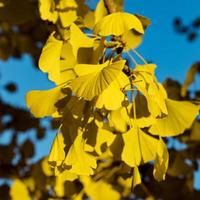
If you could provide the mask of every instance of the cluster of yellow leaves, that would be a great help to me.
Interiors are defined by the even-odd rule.
[[[191,126],[193,121],[199,112],[200,107],[188,102],[181,102],[168,99],[165,89],[157,80],[154,73],[156,65],[152,64],[136,64],[132,69],[123,58],[124,53],[130,55],[129,51],[140,44],[146,28],[150,23],[145,17],[119,11],[115,13],[109,14],[103,0],[100,0],[93,15],[88,10],[83,1],[53,0],[39,0],[41,18],[55,23],[58,28],[49,37],[42,51],[39,61],[39,66],[42,71],[48,73],[49,80],[53,81],[56,86],[50,90],[29,92],[26,97],[27,105],[34,116],[39,118],[50,116],[60,121],[60,126],[51,149],[48,160],[58,180],[57,193],[63,194],[61,185],[65,182],[72,181],[79,179],[83,186],[78,195],[74,195],[74,199],[82,199],[85,194],[93,199],[120,199],[120,193],[112,185],[112,175],[117,175],[119,183],[124,187],[129,189],[141,183],[141,179],[139,171],[139,166],[150,161],[154,161],[154,177],[159,181],[164,180],[168,165],[168,150],[161,137],[177,136]],[[16,187],[24,188],[18,180]],[[125,179],[118,174],[127,175]],[[88,22],[93,18],[93,24]],[[114,165],[118,162],[119,166]],[[117,7],[121,8],[119,3]]]

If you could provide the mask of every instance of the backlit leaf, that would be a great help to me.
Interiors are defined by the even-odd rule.
[[[54,36],[54,33],[52,33],[49,37],[45,45],[42,50],[42,53],[39,60],[39,66],[42,71],[48,73],[48,77],[51,81],[55,82],[59,82],[60,80],[60,59],[63,42],[61,40],[57,40]]]
[[[69,166],[71,166],[69,172],[74,173],[78,175],[91,175],[95,172],[92,171],[97,167],[96,160],[96,158],[88,153],[84,151],[85,142],[83,138],[82,137],[82,132],[79,130],[77,137],[76,137],[74,142],[70,148],[64,161],[64,165]]]
[[[117,12],[106,16],[97,23],[94,28],[94,32],[102,36],[107,36],[112,35],[119,36],[132,29],[133,29],[142,34],[144,33],[144,31],[142,25],[142,24],[138,18],[134,15],[127,13]]]
[[[82,97],[86,100],[90,100],[102,93],[117,77],[123,69],[125,63],[124,59],[120,61],[114,63],[110,63],[108,60],[107,62],[100,65],[86,65],[82,64],[75,66],[75,71],[79,76],[79,77],[72,81],[71,86],[72,90],[78,97]]]
[[[39,90],[31,91],[27,93],[26,98],[26,103],[29,108],[34,116],[40,118],[48,116],[50,116],[56,112],[57,110],[55,103],[59,100],[64,97],[63,93],[61,92],[61,88],[59,87],[55,87],[55,88],[48,90],[41,91]]]
[[[166,102],[168,113],[169,114],[165,117],[160,119],[157,119],[155,123],[150,127],[149,132],[155,135],[159,135],[163,137],[166,137],[178,135],[182,133],[187,129],[191,127],[192,123],[197,116],[199,112],[199,106],[197,106],[191,103],[187,102],[174,101],[174,100],[167,99]]]
[[[127,132],[123,134],[122,135],[124,143],[124,145],[122,153],[122,160],[127,164],[132,167],[134,167],[139,166],[139,165],[155,159],[155,157],[157,149],[158,140],[150,136],[145,133],[140,129],[138,127],[134,126]]]

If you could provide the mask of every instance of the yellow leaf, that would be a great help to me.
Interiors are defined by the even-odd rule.
[[[157,146],[158,140],[148,135],[142,131],[142,130],[135,126],[133,126],[129,131],[123,134],[122,135],[124,143],[124,145],[121,156],[123,161],[130,166],[133,167],[139,166],[139,165],[155,159],[156,152],[157,150]]]
[[[49,154],[48,161],[52,166],[60,166],[63,161],[64,161],[65,157],[65,153],[64,149],[66,145],[65,145],[64,141],[64,137],[62,133],[60,132],[59,131],[54,139],[51,149]]]
[[[57,21],[58,15],[57,11],[55,11],[55,4],[54,0],[39,0],[39,7],[40,15],[43,20],[48,20],[54,23]]]
[[[167,111],[168,109],[168,114],[166,117],[155,120],[157,121],[150,127],[149,131],[150,133],[155,135],[159,135],[163,137],[175,136],[180,134],[184,132],[187,129],[191,127],[192,123],[197,116],[199,112],[199,106],[197,106],[191,103],[187,102],[176,101],[168,99],[166,101]]]
[[[166,173],[168,168],[169,156],[169,154],[166,146],[162,139],[160,137],[160,140],[157,147],[156,157],[155,161],[153,174],[155,179],[158,181],[166,180],[165,179]]]
[[[70,27],[70,44],[72,45],[73,53],[76,59],[77,59],[77,55],[79,48],[84,48],[93,47],[94,39],[95,38],[90,38],[85,35],[80,29],[78,26],[73,23]]]
[[[104,40],[102,39],[100,40],[95,40],[92,47],[81,47],[78,49],[77,56],[77,63],[80,64],[98,64],[100,59],[102,58],[104,50]]]
[[[96,182],[92,181],[89,177],[82,177],[81,180],[83,182],[84,188],[85,191],[88,196],[93,200],[119,200],[120,198],[120,193],[113,189],[111,185],[101,180]]]
[[[162,85],[158,82],[157,82],[154,72],[156,65],[152,64],[147,64],[145,65],[140,65],[136,66],[135,70],[135,79],[133,82],[134,85],[138,90],[140,92],[144,95],[147,101],[148,108],[149,112],[154,116],[152,117],[162,116],[162,114],[167,114],[167,110],[165,101],[167,97],[166,91],[165,90]]]
[[[36,117],[40,118],[48,116],[52,116],[57,110],[55,103],[59,100],[64,97],[63,93],[61,92],[61,88],[59,87],[55,87],[55,88],[48,90],[41,91],[39,90],[34,90],[27,93],[26,98],[26,103],[27,105],[30,109],[32,114]]]
[[[108,14],[107,10],[104,3],[104,0],[100,0],[97,5],[96,9],[95,10],[95,24]]]
[[[154,64],[145,64],[143,65],[137,65],[134,70],[135,71],[138,73],[139,72],[144,80],[146,81],[144,82],[150,83],[155,79],[154,72],[155,74],[156,65]]]
[[[141,93],[138,93],[134,101],[130,103],[125,107],[122,107],[121,109],[120,116],[121,121],[125,121],[122,123],[125,123],[126,121],[127,126],[132,126],[132,124],[136,125],[140,128],[143,128],[148,127],[154,123],[155,121],[155,119],[148,111],[146,103],[144,100],[144,97],[139,94]],[[134,105],[135,103],[135,107]],[[135,112],[134,110],[135,108]]]
[[[77,0],[60,0],[58,5],[57,6],[58,9],[62,9],[71,8],[72,9],[73,8],[74,9],[78,7],[78,5],[76,1]]]
[[[48,159],[46,156],[41,162],[41,166],[42,170],[46,176],[52,176],[53,174],[52,168],[49,166]]]
[[[114,63],[111,63],[108,61],[102,64],[96,65],[88,65],[80,64],[75,66],[75,72],[81,77],[79,77],[72,81],[70,85],[72,89],[72,90],[78,97],[82,97],[86,100],[91,100],[96,96],[100,94],[115,80],[122,70],[126,61],[122,60]]]
[[[69,83],[71,81],[76,78],[76,74],[74,70],[73,65],[69,66],[69,61],[65,60],[61,60],[60,63],[60,80],[57,84]]]
[[[95,104],[96,107],[98,108],[102,108],[103,106],[108,110],[116,110],[120,108],[123,101],[125,97],[122,91],[113,84],[111,82],[110,86],[103,91],[102,94],[100,94]]]
[[[57,196],[59,197],[63,197],[65,194],[65,182],[68,181],[73,181],[79,177],[75,174],[71,173],[67,170],[65,170],[59,174],[58,175],[56,178],[56,180],[54,188],[55,191]]]
[[[96,158],[88,153],[84,151],[85,142],[82,136],[83,133],[79,130],[78,129],[78,134],[70,148],[64,161],[64,165],[68,166],[72,166],[71,167],[69,171],[78,175],[91,175],[95,172],[92,171],[97,167],[96,161]]]
[[[133,184],[132,182],[133,188],[139,184],[141,183],[141,178],[139,170],[137,166],[134,167],[133,176]]]
[[[122,40],[125,45],[124,49],[125,51],[129,51],[130,49],[134,49],[138,47],[142,42],[143,36],[142,34],[138,35],[140,34],[135,34],[133,30],[130,30],[126,32],[122,35]]]
[[[193,83],[195,79],[195,75],[200,71],[200,63],[198,62],[194,64],[193,64],[188,71],[187,74],[186,78],[183,85],[181,89],[181,94],[182,96],[186,96],[187,92],[188,89],[191,84]]]
[[[43,47],[41,55],[39,61],[39,65],[40,69],[44,72],[47,72],[49,80],[53,81],[54,82],[59,82],[60,80],[60,59],[62,48],[63,42],[59,40],[58,40],[54,37],[54,33],[52,33],[49,37],[44,47]]]
[[[132,29],[133,29],[142,34],[144,33],[143,27],[142,24],[138,18],[134,15],[128,13],[122,12],[117,12],[106,16],[97,23],[94,28],[94,32],[102,36],[107,36],[112,35],[119,36]]]
[[[127,120],[123,118],[123,112],[125,112],[127,111],[122,108],[118,108],[120,109],[112,111],[108,114],[108,118],[110,126],[114,128],[117,131],[122,133],[127,131]]]
[[[15,179],[11,187],[10,191],[10,195],[12,199],[13,200],[30,200],[32,199],[29,194],[29,192],[26,186],[21,180],[17,179]]]
[[[115,81],[114,81],[99,95],[97,100],[95,104],[96,107],[98,108],[102,108],[103,106],[108,110],[116,110],[120,108],[122,104],[122,103],[125,99],[125,95],[124,94],[121,90],[129,84],[129,80],[127,76],[122,72],[117,77]]]
[[[63,11],[64,12],[59,12],[59,16],[63,27],[65,28],[69,26],[75,21],[76,21],[77,17],[78,17],[77,14],[76,10],[72,10],[71,8],[71,10]]]
[[[103,153],[101,149],[101,147],[103,144],[107,144],[107,148],[108,147],[111,145],[115,138],[115,135],[111,132],[107,130],[103,129],[100,129],[99,127],[96,138],[95,150],[100,156]]]

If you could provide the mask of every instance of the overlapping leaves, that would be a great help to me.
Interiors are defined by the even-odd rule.
[[[84,7],[79,7],[78,1],[61,1],[57,2],[51,1],[47,2],[40,0],[40,10],[42,19],[51,21],[59,26],[59,30],[52,33],[42,51],[39,64],[41,70],[48,73],[49,79],[57,84],[54,89],[46,91],[30,91],[27,96],[27,104],[33,114],[37,117],[53,116],[61,121],[58,133],[53,143],[49,158],[49,162],[59,180],[63,183],[64,172],[66,181],[73,181],[79,177],[84,188],[73,198],[82,199],[86,195],[94,199],[100,199],[96,194],[96,188],[107,191],[107,195],[101,194],[103,199],[119,199],[120,195],[116,188],[111,187],[112,182],[110,177],[114,174],[128,175],[127,181],[133,186],[140,184],[141,180],[139,170],[140,165],[154,160],[154,177],[159,181],[164,180],[168,165],[168,152],[162,137],[176,136],[182,133],[191,126],[199,111],[199,106],[186,102],[173,101],[169,99],[163,86],[157,81],[154,71],[156,66],[148,63],[139,55],[144,64],[138,64],[128,51],[141,43],[145,28],[149,25],[149,21],[142,16],[121,12],[112,13],[108,15],[104,2],[100,1],[95,12],[95,23],[89,31],[85,29],[87,25],[76,20],[85,14]],[[132,60],[135,67],[128,66],[124,56],[127,51]],[[119,177],[121,183],[126,181]],[[116,161],[120,165],[115,165]]]

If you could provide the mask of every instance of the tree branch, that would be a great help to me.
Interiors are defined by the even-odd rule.
[[[117,12],[117,8],[115,3],[114,0],[104,0],[104,3],[107,10],[109,14],[116,12]]]

